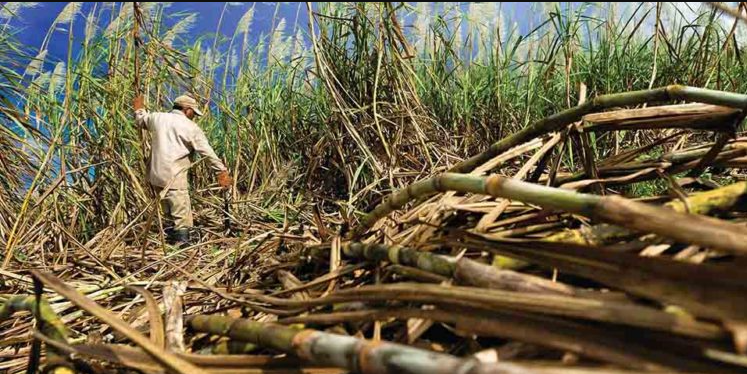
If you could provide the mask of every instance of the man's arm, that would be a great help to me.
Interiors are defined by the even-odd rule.
[[[195,125],[195,127],[191,143],[193,148],[197,153],[206,158],[211,168],[217,172],[227,171],[226,167],[210,145],[203,131]]]
[[[143,96],[139,95],[135,97],[133,103],[133,107],[135,111],[135,115],[136,125],[141,128],[144,128],[150,130],[149,122],[149,115],[147,111],[144,107],[144,101]]]
[[[195,127],[192,142],[192,148],[203,157],[207,158],[209,164],[212,169],[218,172],[217,179],[220,186],[225,189],[229,188],[233,182],[232,178],[230,176],[226,167],[211,147],[203,131],[195,125]]]

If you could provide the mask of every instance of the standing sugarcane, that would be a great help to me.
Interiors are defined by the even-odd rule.
[[[141,97],[143,93],[142,93],[140,77],[140,68],[138,48],[142,43],[139,34],[139,27],[142,20],[142,14],[141,14],[138,2],[133,2],[133,17],[134,19],[132,33],[132,46],[133,60],[134,82],[133,81],[135,98]],[[143,128],[140,129],[141,139],[141,146],[142,154],[145,166],[147,168],[149,161],[147,138],[147,130]]]
[[[223,194],[223,209],[224,221],[223,219],[224,229],[228,235],[230,233],[231,228],[230,209],[230,189],[224,189]]]

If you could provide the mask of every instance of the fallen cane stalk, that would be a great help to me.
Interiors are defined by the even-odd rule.
[[[567,243],[487,239],[468,233],[457,240],[449,241],[449,244],[508,256],[549,268],[556,268],[564,272],[588,278],[630,294],[649,298],[667,304],[674,304],[685,308],[696,316],[725,321],[739,321],[744,319],[744,311],[747,307],[747,301],[744,297],[746,283],[740,267],[709,264],[692,264],[669,259],[654,257],[641,257],[635,254],[616,251],[602,247],[590,247]]]
[[[599,175],[604,178],[626,175],[634,171],[641,171],[652,168],[661,168],[666,170],[669,175],[694,169],[700,161],[701,157],[707,154],[709,150],[698,150],[665,155],[656,159],[625,163],[611,166],[603,166],[598,169]],[[711,165],[720,165],[727,164],[731,162],[739,162],[740,158],[747,155],[747,149],[742,145],[738,147],[731,145],[724,148],[711,163]],[[555,185],[563,185],[583,180],[586,176],[586,172],[583,171],[578,173],[555,179]],[[643,175],[636,177],[635,180],[640,181],[652,179],[659,176],[655,173],[650,172]],[[611,185],[618,184],[614,179],[605,182],[605,185]]]
[[[51,340],[67,343],[68,331],[60,318],[51,307],[45,298],[41,298],[39,305],[38,315],[37,312],[37,300],[35,296],[31,295],[18,295],[10,298],[0,304],[0,322],[10,318],[15,312],[22,311],[27,311],[39,316],[43,321],[43,328],[41,332]],[[48,372],[55,373],[71,372],[64,366],[68,363],[62,357],[62,352],[58,352],[54,347],[48,347],[47,352]]]
[[[166,368],[178,373],[185,373],[196,374],[205,373],[207,372],[181,359],[170,352],[158,346],[136,330],[120,319],[110,311],[102,307],[77,291],[52,274],[45,273],[34,270],[32,274],[47,286],[76,305],[94,316],[103,320],[109,324],[116,331],[121,333],[143,349]]]
[[[721,105],[739,109],[747,108],[747,95],[679,85],[672,85],[649,90],[645,90],[599,96],[582,104],[537,121],[517,132],[493,144],[486,151],[467,159],[453,167],[450,172],[466,173],[499,154],[515,146],[547,133],[559,130],[569,124],[579,121],[584,115],[607,108],[622,106],[628,106],[654,102],[682,100],[699,102],[716,105]]]
[[[577,291],[572,287],[554,282],[535,276],[497,268],[479,263],[475,261],[465,258],[458,259],[454,257],[435,254],[397,245],[372,244],[357,242],[345,242],[342,247],[343,253],[349,258],[366,259],[372,261],[387,261],[392,263],[405,265],[449,278],[454,277],[463,284],[494,289],[500,289],[524,292],[572,295]],[[328,252],[326,247],[319,247],[311,249],[311,256],[320,258],[325,257]]]
[[[219,335],[296,355],[315,364],[344,368],[359,373],[382,373],[441,374],[462,373],[467,374],[508,373],[519,374],[532,372],[510,364],[501,363],[489,364],[481,363],[474,359],[464,359],[445,354],[428,351],[403,345],[380,341],[376,342],[313,330],[300,330],[278,325],[262,323],[222,316],[198,316],[188,318],[188,325],[197,332]]]
[[[654,233],[680,242],[700,245],[739,255],[747,255],[747,227],[713,218],[676,212],[670,209],[644,204],[617,196],[598,196],[538,185],[496,175],[485,177],[464,174],[445,173],[410,185],[392,194],[363,218],[360,225],[353,231],[353,237],[360,236],[379,220],[393,211],[402,207],[412,200],[440,192],[451,191],[489,195],[537,205],[544,208],[561,210],[619,225],[635,231]]]
[[[695,194],[685,199],[687,201],[674,200],[663,205],[676,212],[696,214],[705,215],[715,211],[725,210],[737,205],[747,197],[747,182],[741,182],[702,193]],[[632,232],[621,227],[604,224],[564,231],[545,237],[543,241],[560,242],[593,245],[600,245],[612,239],[630,236]]]
[[[247,298],[252,298],[287,308],[302,308],[291,313],[281,313],[287,316],[317,307],[352,302],[388,302],[395,301],[419,303],[426,305],[449,305],[484,311],[494,311],[511,310],[591,320],[620,325],[636,326],[656,330],[666,331],[682,335],[712,339],[719,339],[726,336],[724,330],[718,325],[664,312],[653,308],[619,300],[607,300],[583,296],[571,296],[559,294],[517,292],[494,289],[458,286],[444,287],[437,285],[410,283],[396,283],[339,290],[327,296],[306,300],[295,300],[269,297],[261,295],[246,295]]]
[[[395,319],[425,318],[444,323],[454,324],[455,329],[483,337],[502,337],[576,353],[588,357],[634,369],[646,371],[665,371],[669,373],[677,367],[695,370],[695,366],[702,366],[705,372],[707,366],[697,354],[676,356],[670,356],[667,352],[653,349],[645,346],[646,337],[625,336],[618,330],[580,324],[576,322],[529,314],[513,313],[507,311],[483,313],[455,308],[444,309],[440,308],[418,309],[405,308],[391,309],[387,308],[347,312],[336,312],[281,319],[281,324],[307,323],[312,324],[331,325],[349,322]]]

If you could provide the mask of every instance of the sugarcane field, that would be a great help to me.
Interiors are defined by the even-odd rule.
[[[747,2],[561,2],[557,3],[479,2],[223,2],[0,2],[0,373],[96,374],[100,373],[279,374],[303,373],[518,374],[747,373]]]

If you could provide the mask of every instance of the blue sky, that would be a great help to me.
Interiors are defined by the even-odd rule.
[[[307,24],[307,15],[305,3],[289,2],[280,3],[272,2],[233,2],[223,3],[173,2],[165,13],[172,16],[171,20],[166,20],[166,25],[171,25],[188,13],[195,13],[198,19],[191,31],[193,35],[201,35],[214,32],[225,5],[226,9],[220,32],[229,37],[244,13],[251,7],[255,7],[255,14],[250,33],[250,40],[256,43],[262,33],[268,34],[271,30],[276,9],[278,18],[285,18],[288,25],[293,25],[298,14],[298,24],[304,28]],[[14,17],[12,24],[16,30],[22,30],[18,36],[22,43],[33,48],[40,46],[48,29],[67,2],[39,3],[38,7],[20,11],[20,19]],[[532,21],[536,23],[540,13],[537,8],[549,3],[532,3],[504,2],[499,7],[506,21],[517,24],[519,31],[523,34],[529,31]],[[63,31],[56,31],[50,44],[50,55],[54,57],[63,57],[67,47],[67,33]],[[106,3],[84,2],[80,13],[76,19],[74,30],[75,38],[82,37],[84,26],[83,18],[95,5],[100,8]],[[606,8],[613,5],[619,9],[636,7],[639,3],[610,3],[602,2],[597,5]],[[697,8],[702,3],[678,3],[677,7],[686,13],[692,13],[688,8]],[[414,23],[414,17],[402,21],[406,29]],[[467,13],[470,2],[459,2],[460,7]],[[433,7],[440,8],[449,3],[431,3]],[[581,6],[579,2],[572,2],[575,8]],[[621,18],[622,12],[618,12],[617,18]],[[0,27],[5,22],[0,18]],[[487,15],[485,19],[490,19],[493,15]],[[414,9],[417,5],[410,3]],[[128,2],[126,6],[132,6]]]
[[[267,33],[271,30],[273,19],[278,3],[270,2],[236,2],[226,3],[174,2],[165,13],[169,15],[177,15],[181,13],[197,13],[197,21],[192,29],[192,35],[198,35],[215,32],[224,6],[227,5],[220,31],[225,35],[231,35],[241,17],[250,7],[255,6],[255,15],[251,30],[251,37],[256,41],[262,32]],[[20,27],[22,31],[18,36],[19,41],[28,46],[40,46],[50,26],[67,2],[40,3],[37,8],[24,10],[20,15],[22,19],[13,21],[13,25]],[[280,3],[278,10],[278,18],[284,17],[290,21],[295,19],[299,4],[302,4],[299,22],[306,23],[306,10],[302,3]],[[57,57],[64,56],[67,50],[67,33],[59,29],[54,35],[49,47],[50,55]],[[82,16],[77,17],[74,24],[74,34],[78,36],[83,34],[84,24]],[[81,14],[86,15],[93,7],[95,3],[87,2],[82,5]],[[172,20],[166,24],[172,24],[177,20]]]
[[[250,41],[256,43],[261,34],[267,34],[271,31],[276,10],[278,19],[285,18],[289,26],[293,25],[298,15],[298,25],[305,27],[307,23],[307,14],[305,3],[245,2],[211,3],[189,2],[173,2],[166,11],[166,15],[172,15],[174,19],[166,21],[167,25],[171,25],[187,13],[197,13],[197,21],[191,30],[191,35],[202,35],[215,32],[219,20],[224,7],[226,8],[220,32],[227,36],[231,35],[243,14],[251,7],[255,7],[255,15],[250,31]],[[68,2],[53,2],[49,3],[40,3],[37,8],[20,11],[20,19],[14,18],[11,24],[19,30],[18,39],[24,44],[33,48],[40,46],[50,26]],[[528,25],[526,21],[531,12],[529,3],[502,3],[502,10],[508,19],[518,21],[520,30],[525,32]],[[63,58],[67,50],[67,33],[64,29],[55,31],[49,45],[49,55],[53,58]],[[81,14],[75,19],[73,31],[77,41],[84,33],[83,15],[87,15],[94,6],[94,2],[85,2],[81,9]],[[459,4],[466,10],[470,3],[464,2]],[[406,27],[413,23],[405,20]],[[99,8],[105,3],[98,3]]]

